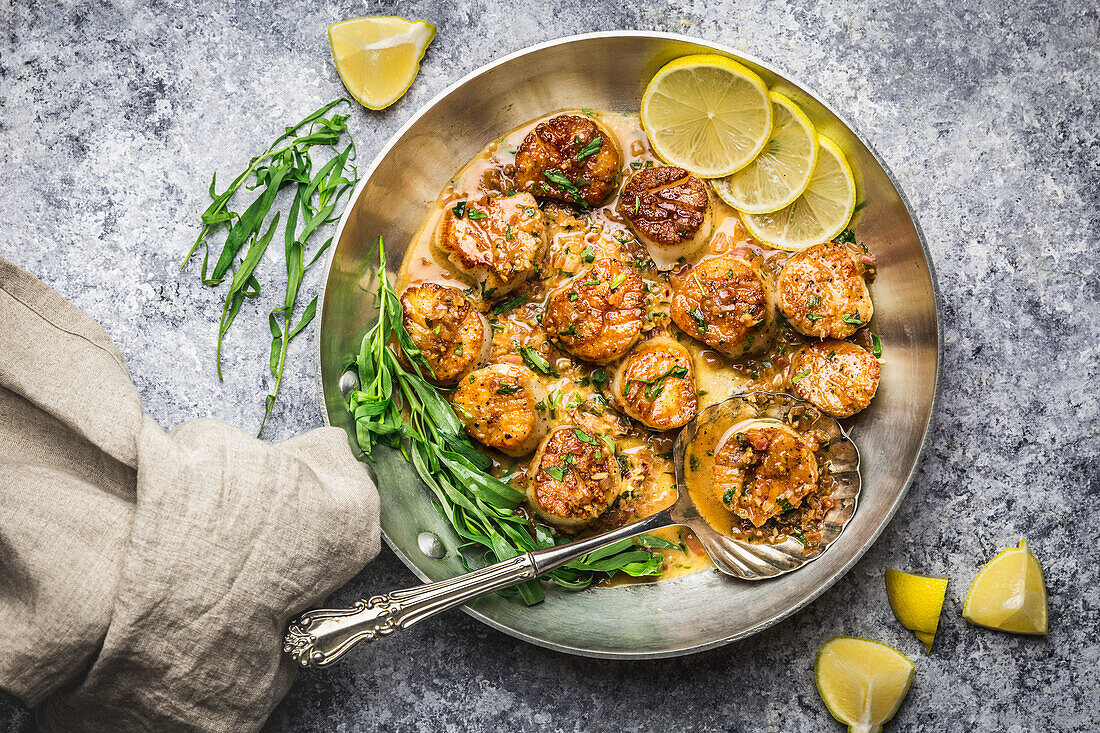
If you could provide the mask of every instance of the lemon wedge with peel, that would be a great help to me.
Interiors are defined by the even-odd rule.
[[[924,643],[927,653],[930,653],[937,628],[948,584],[948,578],[943,576],[928,576],[909,573],[887,568],[885,575],[886,590],[890,605],[899,622],[906,628],[914,632],[918,639]]]
[[[819,151],[818,135],[811,121],[797,105],[784,95],[771,91],[768,95],[773,107],[773,123],[770,137],[757,157],[733,175],[713,182],[715,190],[724,201],[740,211],[751,213],[768,213],[777,211],[793,203],[805,190],[809,184],[817,162]]]
[[[704,178],[716,178],[732,174],[751,162],[764,147],[771,133],[773,111],[767,87],[758,75],[743,65],[726,57],[713,54],[697,54],[683,57],[668,63],[655,74],[644,92],[640,112],[640,119],[655,152],[664,162],[684,168]]]
[[[435,35],[435,26],[423,20],[410,21],[404,18],[389,16],[377,16],[353,19],[329,26],[328,33],[334,61],[340,77],[351,96],[368,108],[378,110],[388,107],[399,99],[409,89],[419,70],[419,64]]]
[[[1002,551],[986,564],[975,578],[968,591],[963,610],[963,617],[972,624],[1013,633],[1043,635],[1048,632],[1048,609],[1045,584],[1040,563],[1030,551],[1025,539],[1021,539],[1019,546]]]
[[[755,214],[741,212],[741,220],[753,238],[770,246],[791,251],[832,240],[846,228],[855,210],[856,198],[856,186],[854,174],[839,146],[828,138],[818,134],[819,156],[809,183],[801,195],[790,205],[773,213]]]
[[[815,679],[819,694],[834,718],[848,726],[851,733],[870,733],[881,730],[883,724],[893,717],[907,693],[915,673],[915,667],[909,659],[892,647],[875,641],[845,636],[829,638],[819,649],[814,667]]]

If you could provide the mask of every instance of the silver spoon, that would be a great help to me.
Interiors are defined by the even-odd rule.
[[[702,411],[683,428],[675,443],[673,452],[679,496],[671,507],[622,527],[564,545],[533,551],[453,578],[362,599],[347,609],[317,609],[305,613],[290,623],[282,646],[302,667],[322,667],[333,663],[359,643],[372,641],[481,596],[545,574],[608,545],[650,531],[676,525],[684,525],[693,531],[720,572],[745,580],[760,580],[788,573],[819,557],[838,536],[854,512],[860,487],[858,450],[838,423],[809,404],[785,394],[754,392],[725,400]],[[835,485],[830,495],[835,504],[826,514],[820,543],[808,553],[799,540],[789,537],[777,544],[753,544],[721,534],[702,517],[687,490],[684,473],[685,454],[700,432],[713,425],[722,429],[749,421],[777,422],[822,431]]]

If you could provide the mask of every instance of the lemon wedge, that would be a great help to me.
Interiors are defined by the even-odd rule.
[[[883,724],[893,717],[907,693],[914,676],[915,667],[909,659],[892,647],[875,641],[845,636],[829,638],[820,648],[815,662],[814,673],[819,694],[834,718],[848,726],[853,733],[870,733],[881,730]]]
[[[702,177],[715,178],[730,175],[751,162],[765,146],[771,132],[773,111],[767,87],[759,76],[743,65],[726,57],[712,54],[697,54],[683,57],[670,62],[660,69],[648,84],[641,103],[640,119],[655,152],[666,162],[686,169]]]
[[[854,175],[842,151],[832,140],[818,134],[819,154],[812,176],[805,190],[793,203],[773,213],[755,214],[741,212],[741,219],[749,233],[760,242],[777,248],[792,251],[834,239],[846,228],[855,210],[856,198],[856,185]]]
[[[419,64],[435,35],[435,26],[423,20],[410,21],[404,18],[390,16],[361,17],[328,26],[329,39],[335,65],[346,88],[353,98],[370,109],[379,110],[392,105],[409,89],[419,70]]]
[[[885,574],[886,590],[890,605],[899,622],[906,628],[914,632],[918,639],[924,643],[927,653],[930,653],[937,628],[948,584],[948,578],[941,576],[927,576],[903,572],[888,567]]]
[[[972,624],[1014,633],[1044,635],[1048,629],[1048,610],[1046,592],[1041,566],[1029,549],[1025,539],[1021,539],[1019,546],[1002,551],[986,564],[975,578],[968,591],[963,610],[963,617]]]
[[[771,91],[768,95],[773,107],[773,123],[770,137],[757,157],[733,175],[714,181],[714,189],[724,201],[740,211],[754,214],[775,212],[793,203],[805,190],[809,184],[817,162],[819,150],[818,136],[812,122],[796,104],[784,95]]]

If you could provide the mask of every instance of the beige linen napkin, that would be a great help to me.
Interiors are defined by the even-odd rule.
[[[62,731],[242,731],[258,729],[289,687],[294,667],[281,651],[281,636],[289,617],[319,602],[359,571],[379,550],[378,495],[364,468],[353,457],[343,430],[324,427],[273,447],[214,420],[195,420],[166,433],[144,414],[121,355],[101,328],[45,285],[0,257],[0,687],[39,709],[44,729]]]

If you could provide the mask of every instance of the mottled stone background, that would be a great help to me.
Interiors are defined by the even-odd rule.
[[[793,74],[851,117],[890,165],[919,215],[938,271],[944,301],[945,369],[930,448],[901,511],[863,561],[810,608],[750,640],[697,656],[662,662],[617,663],[569,657],[517,642],[458,613],[413,628],[326,671],[303,673],[268,725],[269,731],[600,730],[839,730],[817,698],[811,675],[814,651],[831,634],[867,635],[894,644],[916,659],[916,681],[891,730],[1078,731],[1100,727],[1100,572],[1088,555],[1100,526],[1099,280],[1095,255],[1100,227],[1100,24],[1093,0],[920,2],[890,0],[613,2],[353,2],[346,0],[86,2],[0,1],[0,253],[43,279],[102,323],[126,356],[148,411],[166,428],[205,415],[252,429],[261,417],[268,335],[264,321],[245,311],[226,344],[227,380],[219,383],[211,366],[220,296],[175,267],[195,235],[211,171],[233,172],[280,127],[344,92],[329,58],[326,25],[370,13],[431,19],[440,30],[409,95],[385,113],[354,110],[350,123],[364,163],[416,109],[444,86],[486,61],[536,42],[578,32],[633,28],[672,31],[730,44]],[[970,627],[959,616],[966,586],[981,563],[1025,534],[1045,568],[1050,595],[1051,632],[1048,638],[1015,637]],[[953,577],[934,654],[928,657],[892,617],[882,584],[884,566],[923,567]],[[313,383],[314,330],[295,343],[281,401],[267,437],[281,439],[321,423]],[[338,598],[406,585],[414,578],[387,549]],[[6,696],[0,699],[0,728],[30,727],[31,714]],[[319,287],[320,267],[306,282],[310,295]]]

